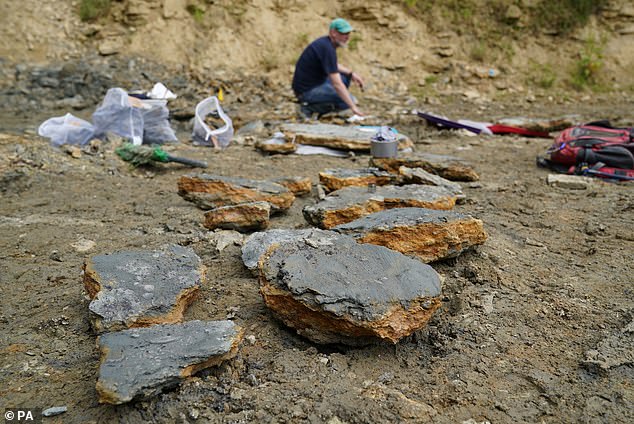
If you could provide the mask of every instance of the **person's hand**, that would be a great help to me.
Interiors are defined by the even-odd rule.
[[[352,112],[356,115],[360,116],[364,116],[364,113],[360,110],[358,108],[355,104],[351,109]]]
[[[356,83],[359,86],[362,91],[364,90],[364,82],[360,75],[359,75],[356,73],[352,72],[350,77],[352,82]]]

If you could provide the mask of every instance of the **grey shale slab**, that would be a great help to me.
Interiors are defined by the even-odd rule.
[[[263,254],[267,251],[269,247],[275,244],[282,244],[288,241],[301,239],[306,240],[310,243],[329,243],[329,238],[338,237],[336,233],[313,228],[308,229],[272,229],[267,231],[254,233],[248,237],[242,247],[242,259],[245,266],[253,272],[257,273],[258,262]]]
[[[260,262],[260,291],[267,306],[287,325],[316,343],[342,343],[352,345],[360,345],[382,340],[394,343],[426,325],[435,310],[440,306],[441,282],[439,275],[428,265],[392,250],[379,246],[358,243],[351,237],[340,235],[325,239],[318,234],[313,241],[308,237],[271,246]]]
[[[132,329],[100,335],[97,344],[101,351],[101,362],[96,386],[100,403],[121,404],[139,398],[147,398],[157,394],[163,389],[177,384],[187,377],[203,369],[217,365],[236,355],[242,336],[242,329],[230,321],[200,321],[196,320],[183,323],[158,325],[147,328]]]
[[[452,211],[438,210],[433,210],[422,208],[399,208],[382,211],[368,215],[351,222],[334,227],[333,231],[352,236],[359,242],[383,246],[417,258],[426,263],[458,256],[464,251],[477,245],[483,244],[487,238],[482,221],[469,216]]]
[[[84,267],[84,286],[92,300],[89,306],[93,328],[98,332],[114,331],[132,327],[140,327],[163,323],[173,323],[182,320],[183,312],[195,297],[205,276],[206,268],[192,249],[176,245],[170,245],[156,251],[124,251],[94,256],[86,260]]]
[[[387,209],[407,207],[418,207],[448,210],[453,208],[457,200],[456,194],[452,193],[441,187],[425,185],[407,185],[405,186],[381,186],[371,190],[363,187],[345,187],[331,193],[314,205],[308,205],[303,208],[303,215],[310,224],[321,228],[328,229],[352,221],[368,214]]]

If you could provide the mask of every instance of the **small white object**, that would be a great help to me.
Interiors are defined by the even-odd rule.
[[[148,93],[148,97],[155,99],[176,99],[177,95],[168,89],[165,85],[159,82],[153,86],[152,90]]]
[[[354,114],[355,115],[353,115],[347,119],[347,122],[351,123],[358,122],[362,121],[366,119],[365,117]]]

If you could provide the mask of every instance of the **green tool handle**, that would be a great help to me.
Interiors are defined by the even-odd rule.
[[[176,157],[168,154],[166,155],[167,159],[167,162],[174,162],[183,164],[188,165],[194,167],[207,168],[208,164],[207,163],[203,161],[199,161],[191,159],[186,158]]]

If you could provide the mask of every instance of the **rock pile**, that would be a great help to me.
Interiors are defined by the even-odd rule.
[[[84,263],[84,283],[86,291],[93,300],[89,306],[93,328],[99,333],[98,344],[101,351],[101,362],[97,384],[100,403],[121,404],[133,399],[151,396],[197,371],[220,363],[236,354],[242,335],[242,330],[229,321],[207,322],[196,321],[181,323],[184,311],[194,299],[205,277],[205,267],[198,256],[191,249],[172,245],[156,251],[130,251],[94,256]]]
[[[192,174],[183,176],[178,180],[178,193],[185,199],[194,203],[200,208],[208,211],[205,215],[204,226],[209,229],[231,229],[243,232],[266,229],[269,225],[269,220],[272,213],[286,212],[295,200],[295,192],[299,195],[310,192],[310,180],[298,177],[281,179],[277,182],[253,180],[204,174]]]

